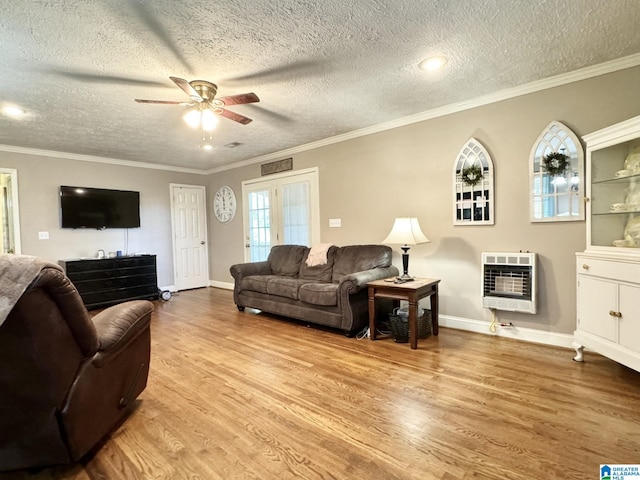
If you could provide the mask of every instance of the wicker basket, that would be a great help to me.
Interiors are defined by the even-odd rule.
[[[409,340],[409,323],[407,317],[391,313],[389,315],[389,326],[395,342],[402,343],[407,343]],[[425,310],[423,315],[417,318],[417,338],[422,339],[428,337],[432,332],[431,312],[429,310]]]

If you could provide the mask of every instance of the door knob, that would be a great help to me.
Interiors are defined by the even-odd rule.
[[[201,241],[200,244],[203,245],[206,243],[203,241]]]

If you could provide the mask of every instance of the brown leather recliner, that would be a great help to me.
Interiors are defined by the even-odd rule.
[[[146,387],[150,356],[150,319],[154,304],[147,301],[133,301],[111,307],[91,318],[75,288],[57,265],[32,257],[12,266],[5,255],[0,258],[0,289],[0,310],[9,303],[8,292],[12,288],[11,271],[26,264],[35,271],[34,278],[4,316],[0,316],[0,471],[66,463],[78,460],[119,424],[136,398]]]

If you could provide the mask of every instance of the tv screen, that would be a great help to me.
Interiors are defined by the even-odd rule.
[[[109,228],[131,228],[140,227],[139,198],[139,192],[133,191],[114,190],[71,186],[60,186],[61,210],[61,228],[94,228],[98,229]]]

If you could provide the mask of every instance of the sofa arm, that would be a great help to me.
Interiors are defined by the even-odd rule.
[[[240,281],[244,277],[252,275],[268,275],[272,273],[268,261],[263,261],[261,262],[245,263],[232,265],[230,268],[230,272],[236,283]]]
[[[245,277],[255,275],[269,275],[272,273],[268,261],[261,261],[263,262],[258,262],[235,264],[230,267],[230,272],[234,280],[234,287],[233,294],[234,302],[240,311],[244,310],[244,305],[242,305],[239,296],[241,280]]]
[[[379,267],[374,269],[352,273],[344,276],[340,278],[340,284],[339,289],[349,294],[354,294],[366,287],[367,283],[376,280],[397,276],[399,273],[398,269],[394,266],[390,266],[388,267]]]
[[[145,299],[127,302],[113,306],[103,311],[94,317],[93,321],[97,332],[99,343],[98,353],[94,356],[93,364],[100,368],[112,357],[116,356],[123,350],[145,330],[149,327],[151,314],[153,310],[153,304]]]

